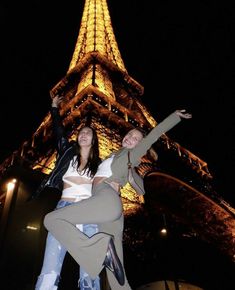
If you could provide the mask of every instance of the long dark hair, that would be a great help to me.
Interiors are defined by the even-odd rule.
[[[78,136],[80,132],[83,128],[89,128],[91,129],[93,134],[91,148],[89,153],[88,160],[85,166],[82,171],[83,175],[87,169],[88,171],[88,176],[89,174],[92,178],[94,176],[97,171],[99,165],[101,161],[100,157],[99,156],[99,146],[98,137],[95,129],[89,126],[85,125],[82,127],[81,127],[77,135]],[[79,171],[80,162],[81,158],[81,148],[77,141],[76,152],[76,159],[75,159],[77,166],[77,170]]]

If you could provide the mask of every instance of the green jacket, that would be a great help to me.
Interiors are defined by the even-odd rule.
[[[113,154],[115,155],[111,165],[112,175],[106,181],[114,181],[118,183],[123,187],[128,181],[128,151],[130,151],[130,159],[133,168],[139,165],[142,157],[146,154],[148,149],[159,139],[161,135],[169,130],[179,123],[181,119],[178,115],[174,112],[166,118],[149,132],[147,136],[146,136],[138,143],[136,147],[132,149],[128,149],[123,147]]]

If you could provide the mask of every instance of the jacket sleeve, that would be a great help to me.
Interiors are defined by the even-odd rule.
[[[160,138],[160,136],[168,131],[181,121],[181,119],[175,112],[171,114],[155,127],[151,130],[147,136],[143,138],[139,144],[132,150],[131,149],[130,155],[131,161],[134,166],[136,166],[140,163],[141,157],[145,155],[147,151],[151,146],[154,143]]]
[[[57,148],[57,152],[60,154],[61,154],[68,148],[69,144],[68,138],[67,138],[63,124],[60,116],[59,109],[55,107],[51,107],[50,111],[52,119],[52,131],[56,141]]]

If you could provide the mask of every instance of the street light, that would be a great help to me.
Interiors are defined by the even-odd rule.
[[[7,190],[5,198],[4,205],[1,218],[0,237],[0,242],[4,241],[3,240],[6,228],[10,210],[13,198],[14,191],[17,180],[15,179],[13,179],[7,183]]]
[[[168,232],[167,229],[167,227],[166,220],[164,212],[162,215],[163,219],[163,226],[160,231],[160,232],[162,236],[166,236]]]

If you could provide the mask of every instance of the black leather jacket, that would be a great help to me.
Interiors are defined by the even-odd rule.
[[[53,133],[55,137],[57,145],[57,157],[55,166],[50,175],[45,178],[41,183],[33,196],[34,199],[36,197],[47,187],[53,188],[58,190],[61,192],[63,188],[63,182],[62,178],[68,168],[70,161],[76,153],[77,143],[74,141],[69,142],[64,129],[59,112],[59,109],[53,106],[50,111],[52,118],[52,127]]]

